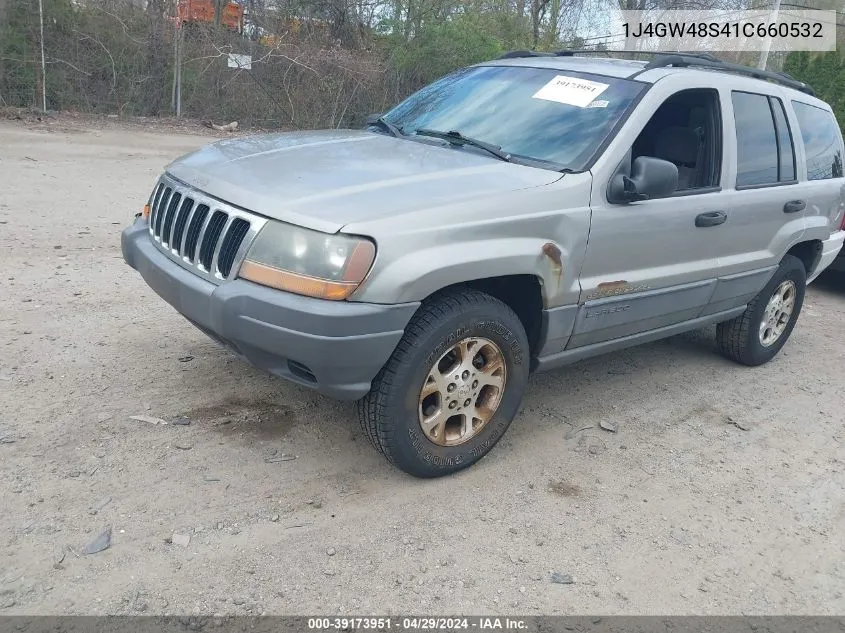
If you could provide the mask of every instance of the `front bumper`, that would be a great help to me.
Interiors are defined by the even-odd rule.
[[[832,233],[830,237],[823,242],[822,253],[818,264],[808,280],[808,283],[812,281],[822,272],[826,269],[840,271],[845,271],[845,251],[842,247],[845,240],[845,231],[842,230]]]
[[[372,380],[393,352],[419,303],[387,305],[322,300],[280,291],[239,279],[217,285],[199,277],[168,258],[151,243],[147,221],[139,219],[123,231],[121,238],[123,257],[130,266],[139,272],[149,286],[198,328],[248,362],[273,374],[311,388],[327,396],[343,400],[357,400],[369,391]]]

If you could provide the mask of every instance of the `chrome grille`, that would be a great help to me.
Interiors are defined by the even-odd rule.
[[[249,246],[265,223],[266,219],[213,198],[168,176],[163,176],[157,184],[150,198],[149,230],[153,243],[172,260],[198,275],[215,283],[234,278]]]

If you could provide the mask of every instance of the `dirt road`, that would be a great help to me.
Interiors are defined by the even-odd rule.
[[[713,330],[697,332],[533,377],[522,413],[493,453],[465,473],[434,481],[417,481],[388,466],[359,433],[352,406],[333,402],[249,368],[215,346],[154,294],[121,259],[118,234],[142,205],[166,161],[209,140],[200,136],[149,133],[139,130],[34,127],[0,122],[0,242],[3,266],[0,288],[0,614],[204,613],[343,614],[391,613],[614,614],[842,614],[845,610],[845,279],[823,277],[810,289],[798,327],[781,356],[757,370],[736,366],[715,354]],[[113,529],[109,549],[85,556],[81,550],[107,528]],[[129,418],[135,414],[191,422],[159,426]],[[572,576],[573,584],[551,583],[551,571]],[[616,434],[599,428],[602,419],[619,425]]]

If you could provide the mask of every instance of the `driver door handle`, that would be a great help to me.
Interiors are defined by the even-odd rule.
[[[722,211],[715,211],[713,212],[708,212],[697,215],[695,219],[695,227],[710,227],[723,224],[727,218],[727,214]]]

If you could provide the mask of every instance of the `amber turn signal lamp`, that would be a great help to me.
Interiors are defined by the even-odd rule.
[[[142,211],[142,217],[146,219],[148,219],[150,215],[150,211],[151,209],[149,204],[145,204]]]
[[[244,279],[263,285],[281,290],[322,299],[337,300],[346,299],[358,286],[360,282],[338,282],[325,280],[285,271],[249,260],[245,260],[241,266],[239,276]]]

